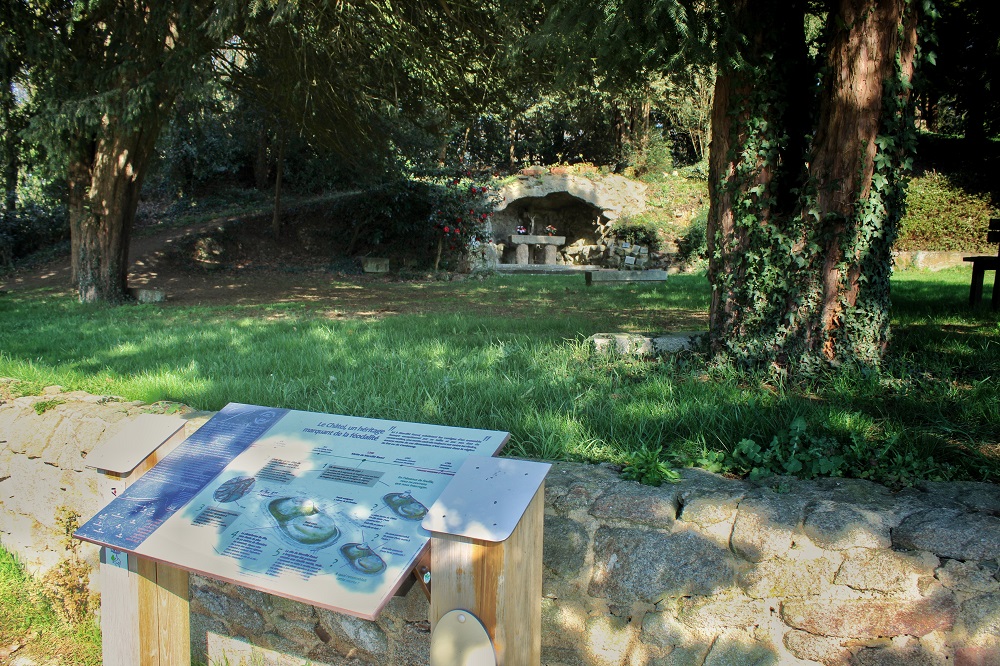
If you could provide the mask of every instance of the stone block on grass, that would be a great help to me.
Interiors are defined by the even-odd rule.
[[[361,261],[363,270],[366,273],[389,273],[389,259],[387,258],[364,257]]]

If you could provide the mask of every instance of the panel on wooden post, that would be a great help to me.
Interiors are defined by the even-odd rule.
[[[89,452],[86,464],[100,473],[101,497],[110,502],[150,469],[184,437],[176,435],[185,426],[182,419],[171,416],[143,414],[128,423],[114,436],[101,442]],[[106,547],[102,547],[100,561],[101,599],[101,622],[104,666],[132,666],[144,662],[140,646],[140,580],[138,557]]]
[[[468,610],[483,624],[493,644],[499,666],[534,666],[540,663],[541,639],[542,542],[544,513],[544,478],[551,465],[507,459],[470,457],[429,512],[422,525],[432,533],[431,549],[433,582],[430,615],[433,632],[442,617],[456,609]]]

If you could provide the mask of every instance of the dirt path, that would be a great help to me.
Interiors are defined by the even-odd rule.
[[[232,217],[214,219],[185,228],[170,228],[155,232],[139,234],[131,240],[129,256],[131,260],[129,276],[129,285],[136,286],[135,279],[142,280],[147,265],[163,255],[176,244],[186,238],[198,235],[212,228],[222,226],[236,219]],[[71,287],[70,281],[71,263],[69,253],[44,264],[16,270],[12,275],[0,276],[0,289],[13,292],[47,288],[60,292],[69,291]]]
[[[285,206],[283,216],[286,221],[286,237],[279,244],[270,237],[270,214],[266,211],[246,211],[238,215],[222,216],[188,226],[158,229],[148,227],[136,229],[130,244],[129,286],[164,290],[171,301],[181,301],[187,303],[228,302],[259,302],[278,301],[310,282],[310,275],[321,272],[304,268],[289,274],[283,260],[294,266],[308,266],[316,261],[305,252],[289,252],[288,247],[296,248],[296,221],[311,214],[314,209],[342,197],[358,194],[358,189],[299,200]],[[208,271],[196,265],[180,250],[192,239],[237,222],[244,224],[248,245],[256,246],[260,255],[267,257],[269,249],[282,247],[286,249],[279,257],[276,252],[270,260],[258,260],[247,270],[233,268],[217,271]],[[0,277],[0,291],[16,292],[47,289],[55,293],[68,293],[72,288],[70,283],[71,263],[69,253],[46,263],[18,269],[12,274]]]

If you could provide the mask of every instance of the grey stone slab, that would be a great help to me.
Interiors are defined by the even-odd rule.
[[[594,283],[635,282],[662,282],[667,280],[668,275],[667,271],[660,269],[632,270],[621,271],[613,269],[608,269],[604,270],[585,271],[585,281],[588,286]]]
[[[1000,518],[979,513],[969,513],[951,509],[933,509],[913,514],[902,522],[892,533],[893,547],[912,550],[924,550],[945,558],[963,560],[987,560],[995,558],[1000,551]]]
[[[874,548],[888,548],[891,544],[890,528],[880,513],[843,503],[824,502],[817,506],[807,508],[802,530],[814,544],[828,550],[844,550],[855,547]]]
[[[990,483],[970,482],[927,482],[918,483],[918,488],[926,492],[932,503],[938,506],[944,506],[949,502],[957,503],[970,510],[994,516],[1000,516],[1000,485]]]
[[[533,234],[524,234],[522,235],[514,234],[509,236],[509,242],[513,245],[549,245],[560,246],[566,244],[566,236],[553,236]]]
[[[944,587],[959,592],[974,594],[990,593],[1000,591],[1000,582],[997,578],[997,566],[995,561],[986,563],[973,561],[963,562],[956,560],[946,560],[944,564],[936,570],[935,575]]]
[[[736,567],[736,562],[732,555],[707,539],[690,530],[669,534],[638,529],[601,527],[595,537],[595,572],[588,589],[590,596],[608,599],[615,603],[628,604],[638,601],[655,604],[663,598],[691,595],[710,595],[733,586]]]
[[[693,597],[680,600],[678,618],[683,624],[695,629],[726,629],[735,628],[750,629],[760,624],[763,618],[768,617],[770,605],[767,601],[741,598],[720,598]]]
[[[934,597],[910,601],[875,599],[862,599],[844,600],[819,598],[804,600],[794,600],[782,604],[781,617],[788,626],[817,635],[861,639],[900,636],[923,636],[936,631],[946,631],[952,628],[958,614],[958,607],[952,595],[939,595]]]
[[[791,599],[807,597],[821,594],[833,584],[833,580],[842,562],[842,556],[836,553],[828,553],[822,557],[806,560],[792,560],[781,558],[767,560],[741,570],[738,576],[738,583],[747,595],[756,599],[776,598]]]
[[[801,532],[801,526],[807,499],[787,494],[778,494],[767,491],[756,491],[740,503],[731,538],[731,547],[735,553],[752,562],[757,562],[786,555]]]
[[[678,508],[676,486],[670,483],[660,487],[645,486],[634,482],[625,481],[604,491],[596,498],[590,510],[590,514],[599,519],[620,521],[662,529],[670,529],[674,524]]]
[[[605,489],[621,482],[617,468],[607,465],[579,465],[554,463],[546,479],[546,504],[558,512],[565,513],[576,510],[589,510],[594,501]]]
[[[857,651],[848,662],[852,666],[938,666],[939,660],[935,654],[921,646],[918,640],[909,645],[901,646],[892,645],[884,647],[864,647]]]
[[[993,648],[1000,648],[1000,593],[992,593],[971,598],[963,603],[959,615],[960,625],[970,644]]]
[[[743,493],[738,491],[728,492],[712,492],[696,495],[681,496],[678,520],[693,523],[703,528],[722,523],[734,523],[737,514],[739,503],[742,499]]]
[[[824,664],[845,664],[851,655],[851,651],[846,647],[844,639],[819,636],[803,631],[795,630],[790,630],[783,636],[783,642],[785,646],[795,657]]]
[[[249,638],[264,633],[268,625],[261,613],[246,604],[241,600],[232,596],[222,594],[205,586],[192,586],[191,593],[191,608],[193,613],[220,620],[225,624],[229,632],[233,635]]]
[[[744,632],[728,631],[716,639],[704,662],[704,666],[776,666],[781,663],[781,659],[775,646],[765,640],[761,640],[748,636]]]
[[[923,577],[931,577],[939,563],[938,557],[926,552],[908,553],[892,551],[886,548],[882,549],[859,548],[850,551],[834,578],[834,583],[847,586],[854,589],[906,595],[916,595],[918,588],[918,580]]]
[[[556,515],[546,515],[544,519],[543,564],[547,569],[557,576],[571,578],[579,575],[584,565],[589,546],[589,539],[586,529],[576,521]]]

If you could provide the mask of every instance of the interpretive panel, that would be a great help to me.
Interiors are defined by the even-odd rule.
[[[430,537],[420,522],[468,455],[495,455],[506,442],[509,433],[285,410],[232,403],[226,407],[76,532],[78,538],[256,589],[373,620],[407,576]]]

